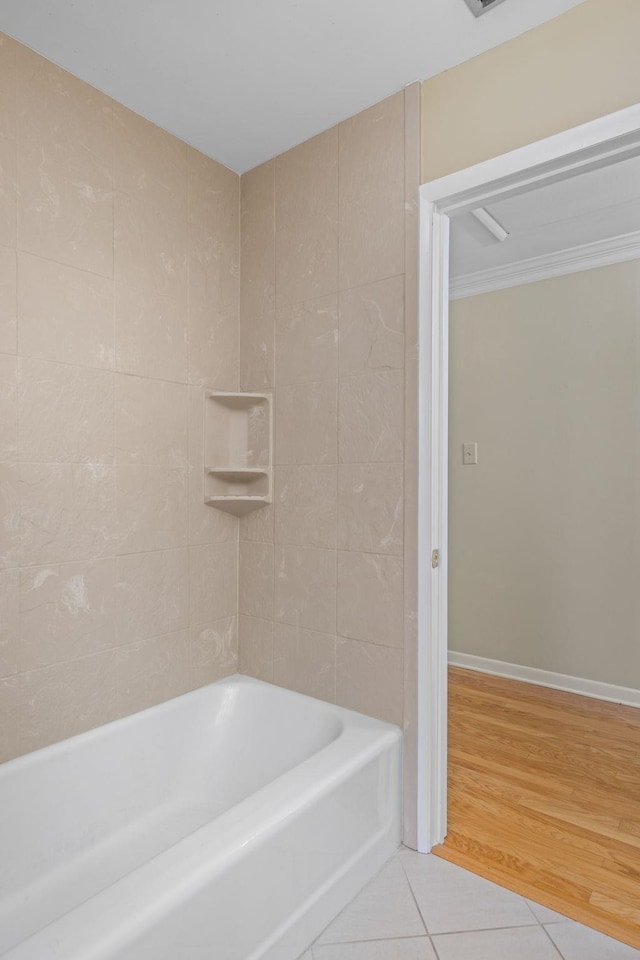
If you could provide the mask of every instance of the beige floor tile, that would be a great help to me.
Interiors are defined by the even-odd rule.
[[[527,903],[532,911],[538,922],[544,924],[548,923],[563,922],[567,922],[567,917],[531,900],[527,899]]]
[[[428,937],[395,939],[313,947],[313,960],[438,960]]]
[[[436,936],[433,941],[440,960],[558,960],[557,952],[540,925],[525,927],[478,931]]]
[[[637,960],[640,956],[640,951],[602,934],[590,928],[574,922],[562,923],[555,923],[544,927],[559,951],[564,960]]]
[[[409,886],[395,858],[373,879],[325,931],[319,939],[318,944],[336,943],[424,936],[425,930]]]
[[[503,927],[529,926],[534,918],[524,898],[454,865],[433,856],[416,854],[405,849],[400,856],[425,923],[430,934],[449,933]]]

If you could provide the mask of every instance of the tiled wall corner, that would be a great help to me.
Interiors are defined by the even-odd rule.
[[[418,633],[417,616],[418,594],[418,301],[419,279],[419,211],[421,108],[421,84],[415,83],[405,89],[405,380],[404,507],[404,725],[403,747],[404,753],[404,843],[415,848],[417,844],[417,738],[418,716]]]
[[[404,574],[405,368],[408,284],[417,282],[413,265],[411,278],[405,277],[405,238],[417,230],[416,207],[405,208],[405,170],[418,169],[419,112],[411,111],[403,91],[242,177],[241,364],[244,388],[273,388],[275,417],[275,492],[273,508],[257,511],[241,522],[240,594],[246,596],[240,632],[240,670],[401,724],[403,719]],[[250,586],[258,583],[261,600],[258,606]],[[416,126],[405,144],[406,121]],[[252,283],[256,264],[261,280]],[[406,150],[416,151],[410,164]]]
[[[0,38],[0,514],[0,759],[6,759],[147,706],[236,670],[238,661],[237,552],[238,520],[203,505],[202,416],[204,387],[237,389],[239,378],[239,177],[7,37]]]

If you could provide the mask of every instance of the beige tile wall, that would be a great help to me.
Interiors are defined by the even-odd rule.
[[[412,528],[406,502],[405,395],[411,401],[414,346],[413,266],[405,268],[414,253],[419,126],[417,88],[397,95],[242,177],[234,174],[7,38],[1,37],[0,210],[0,757],[6,759],[180,693],[240,668],[247,673],[400,723],[410,667],[402,649],[412,635],[412,584],[403,571]],[[202,504],[203,388],[273,390],[275,415],[275,503],[241,520],[238,583],[238,520]]]
[[[237,669],[237,520],[202,504],[203,388],[238,389],[239,177],[6,37],[0,37],[0,602],[0,759],[11,757],[149,705]],[[260,270],[256,267],[253,297],[269,317]]]
[[[275,494],[273,507],[251,514],[240,522],[240,667],[243,672],[398,723],[403,721],[405,586],[404,582],[405,362],[405,237],[417,235],[415,212],[419,174],[419,116],[417,88],[400,93],[241,177],[241,320],[240,377],[242,389],[274,391],[275,418]],[[408,144],[414,161],[406,166]],[[410,282],[416,281],[412,262]]]

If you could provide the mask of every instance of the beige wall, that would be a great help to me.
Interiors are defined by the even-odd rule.
[[[452,650],[629,687],[640,687],[640,401],[640,260],[452,302],[451,307],[450,588],[449,643]],[[462,466],[462,442],[479,443],[479,465]]]
[[[237,521],[202,504],[202,386],[236,389],[238,380],[239,177],[12,41],[0,39],[0,756],[2,760],[157,702],[235,670],[237,661]]]
[[[422,90],[422,179],[423,183],[639,102],[640,98],[640,57],[637,50],[640,33],[640,3],[636,0],[587,0],[563,15],[423,83]]]
[[[414,111],[405,124],[405,93],[398,94],[242,177],[241,388],[273,391],[275,412],[275,504],[240,521],[240,665],[243,672],[401,724],[403,717],[404,531],[405,260],[405,233],[416,237],[415,204],[418,180],[418,87],[406,92]],[[413,347],[415,303],[411,292],[410,328]],[[407,156],[416,157],[405,178]],[[410,212],[405,214],[405,180]],[[410,286],[416,283],[412,261]]]

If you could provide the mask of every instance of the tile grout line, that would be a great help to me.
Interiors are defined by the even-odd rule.
[[[401,858],[396,853],[396,859],[402,870],[410,891],[412,898],[414,902],[427,936],[431,939],[431,935],[421,910],[410,879]]]
[[[485,927],[473,929],[466,929],[447,931],[443,931],[430,935],[433,937],[449,937],[470,934],[481,934],[491,932],[497,932],[503,930],[521,930],[534,928],[542,925],[536,923],[526,923],[528,924],[511,925],[491,927]]]
[[[561,952],[559,948],[555,943],[549,933],[544,924],[540,922],[540,926],[541,926],[546,936],[561,959],[564,960],[564,956]],[[573,922],[572,920],[568,922]]]

